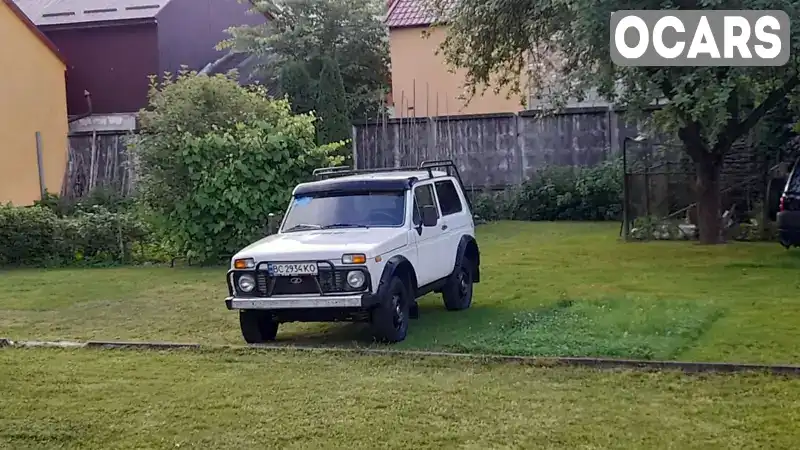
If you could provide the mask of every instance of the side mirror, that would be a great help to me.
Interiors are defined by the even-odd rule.
[[[438,214],[435,205],[426,205],[421,208],[422,223],[424,227],[431,227],[435,226],[438,222]]]

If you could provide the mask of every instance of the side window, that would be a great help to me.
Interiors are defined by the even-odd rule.
[[[444,216],[458,213],[463,210],[462,204],[456,188],[451,180],[446,180],[442,181],[439,181],[435,183],[436,192],[438,197],[443,217]]]
[[[787,182],[786,191],[792,193],[800,193],[800,159],[796,162],[791,174],[791,178]]]
[[[431,205],[436,207],[433,192],[432,185],[425,185],[414,188],[413,221],[414,225],[419,225],[422,221],[420,213],[420,208]],[[437,214],[438,216],[438,209]]]

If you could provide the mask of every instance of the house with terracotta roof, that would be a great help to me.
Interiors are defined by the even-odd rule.
[[[0,63],[5,69],[0,71],[0,204],[29,205],[41,198],[42,191],[60,192],[67,159],[67,135],[68,131],[65,78],[67,61],[52,42],[42,33],[12,0],[0,0]]]
[[[463,97],[464,74],[462,70],[452,73],[441,55],[435,54],[446,35],[446,26],[439,24],[431,26],[438,18],[430,0],[390,0],[385,22],[389,29],[392,87],[392,92],[396,116],[436,116],[516,112],[525,108],[518,95],[508,96],[506,91],[496,95],[492,86],[480,95],[480,91],[468,104]]]
[[[545,101],[529,91],[521,100],[519,94],[508,96],[508,90],[495,95],[493,86],[489,86],[481,95],[476,95],[467,105],[463,99],[464,70],[453,71],[444,63],[443,56],[435,54],[447,34],[446,22],[440,20],[431,0],[389,0],[388,10],[385,20],[389,30],[392,77],[392,88],[397,115],[418,116],[455,115],[516,112],[525,109],[534,109],[544,106]],[[566,107],[608,107],[610,104],[591,91],[583,101],[571,100]],[[522,86],[527,85],[523,79]],[[544,86],[545,91],[550,87]]]

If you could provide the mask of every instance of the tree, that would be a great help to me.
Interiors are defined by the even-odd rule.
[[[518,94],[526,84],[535,92],[551,91],[545,96],[556,109],[570,98],[583,99],[591,89],[633,113],[640,112],[657,102],[666,100],[666,105],[653,114],[653,122],[661,131],[676,135],[695,165],[700,241],[708,244],[720,242],[720,176],[723,159],[733,143],[753,129],[760,119],[798,86],[798,52],[800,45],[798,33],[798,2],[790,0],[699,1],[695,0],[638,0],[621,3],[614,0],[580,0],[562,1],[540,0],[495,0],[461,0],[453,7],[451,0],[435,0],[443,17],[448,17],[449,32],[441,47],[447,63],[465,69],[468,89],[471,95],[491,84],[509,87]],[[610,14],[617,10],[674,9],[711,9],[785,10],[792,19],[792,59],[784,67],[620,67],[612,63],[609,50]],[[529,80],[520,81],[530,64],[531,68]]]
[[[295,114],[305,114],[314,111],[316,102],[314,95],[313,82],[304,63],[295,61],[291,61],[284,64],[280,69],[278,79],[281,91],[287,96],[291,104],[292,110]]]
[[[378,117],[383,111],[385,96],[389,89],[389,60],[387,31],[380,19],[384,9],[384,3],[379,0],[284,0],[257,2],[256,9],[269,12],[274,18],[261,26],[243,26],[230,29],[231,38],[220,44],[221,47],[231,47],[237,50],[270,56],[265,58],[259,70],[277,79],[280,85],[292,84],[283,79],[288,74],[294,76],[297,72],[293,69],[287,72],[281,69],[288,64],[303,64],[310,77],[306,91],[315,93],[321,78],[321,72],[326,58],[336,59],[344,86],[348,120]]]
[[[331,58],[324,58],[322,70],[321,68],[317,99],[317,113],[321,119],[317,126],[318,143],[323,144],[344,141],[350,137],[350,121],[347,115],[347,108],[343,81],[336,62]]]

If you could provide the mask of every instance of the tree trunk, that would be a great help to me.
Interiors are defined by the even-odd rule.
[[[699,240],[701,244],[718,244],[722,242],[721,196],[720,191],[721,158],[702,150],[695,161],[696,173],[696,187]]]

